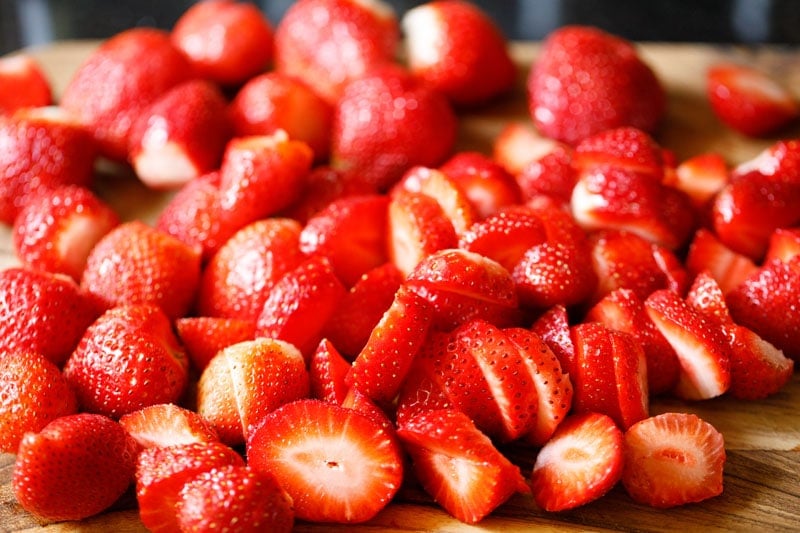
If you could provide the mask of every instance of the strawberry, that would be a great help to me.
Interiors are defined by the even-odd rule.
[[[395,411],[395,421],[397,426],[401,427],[416,414],[420,412],[442,409],[453,409],[460,410],[455,401],[451,402],[443,376],[438,371],[430,358],[422,357],[416,357],[412,363],[398,395]],[[432,340],[445,338],[446,334],[439,332],[432,332]],[[423,347],[423,351],[428,349]]]
[[[27,433],[21,440],[13,471],[12,488],[17,501],[25,510],[42,519],[55,521],[80,520],[100,513],[110,507],[128,488],[134,475],[137,445],[119,423],[101,415],[82,413],[55,418],[38,433]]]
[[[414,192],[400,188],[396,193],[392,194],[388,209],[388,250],[389,260],[405,278],[425,257],[439,250],[457,247],[458,239],[453,224],[435,198],[421,192]]]
[[[573,157],[573,163],[576,169],[581,173],[589,172],[609,166],[629,170],[649,176],[659,181],[663,178],[664,168],[664,151],[648,133],[639,128],[627,126],[623,126],[600,131],[584,138],[575,147]]]
[[[286,210],[281,211],[282,215],[292,218],[304,224],[313,216],[321,211],[331,203],[344,197],[354,195],[368,195],[376,192],[374,188],[360,181],[357,176],[338,170],[324,164],[313,167],[306,177],[303,195]]]
[[[327,338],[323,338],[311,356],[309,364],[310,395],[314,398],[336,404],[341,405],[348,393],[348,387],[346,383],[346,378],[351,368],[350,364]]]
[[[409,370],[411,363],[425,341],[431,322],[432,311],[426,299],[409,289],[402,287],[397,292],[393,301],[374,328],[365,345],[354,360],[346,378],[347,385],[360,391],[380,405],[389,405],[395,398]]]
[[[540,159],[561,146],[561,143],[541,134],[529,121],[510,121],[504,125],[492,142],[492,158],[513,175],[517,176],[529,164]]]
[[[225,86],[233,86],[243,83],[266,69],[271,63],[273,56],[273,29],[270,22],[259,8],[248,3],[226,0],[213,0],[193,5],[184,11],[175,23],[170,34],[172,43],[187,56],[197,75]]]
[[[522,195],[519,185],[513,175],[498,163],[489,157],[479,152],[471,151],[459,151],[448,159],[440,166],[440,170],[459,185],[475,208],[478,218],[482,219],[497,212],[503,208],[521,203]]]
[[[528,163],[516,174],[516,180],[521,191],[523,201],[528,202],[535,200],[542,195],[552,198],[565,206],[569,206],[572,192],[577,180],[577,173],[573,164],[573,151],[569,146],[559,144],[543,156]]]
[[[271,217],[244,226],[228,239],[209,260],[202,272],[195,306],[200,315],[243,319],[255,321],[261,312],[269,290],[285,274],[300,265],[304,257],[299,248],[300,224],[292,219]]]
[[[726,293],[734,289],[757,269],[755,262],[748,256],[735,251],[726,245],[710,230],[706,228],[699,228],[691,239],[685,262],[686,268],[690,275],[697,275],[702,272],[707,271],[719,285],[722,291]]]
[[[210,422],[223,442],[233,445],[243,444],[247,437],[266,415],[286,403],[305,397],[309,394],[309,377],[302,354],[292,344],[279,340],[262,337],[229,346],[220,352],[209,364],[200,376],[197,393],[197,412]]]
[[[549,440],[572,408],[574,393],[572,382],[558,358],[543,339],[532,331],[522,328],[508,328],[503,330],[509,340],[519,351],[536,391],[537,402],[535,423],[523,437],[524,441],[537,446],[542,446]]]
[[[707,314],[724,324],[732,324],[733,322],[729,312],[722,287],[720,285],[709,271],[705,270],[697,274],[685,298],[686,302],[694,308]]]
[[[536,334],[555,355],[563,372],[568,375],[575,374],[575,350],[570,331],[570,319],[568,311],[564,305],[558,304],[553,306],[538,316],[529,329]]]
[[[530,72],[527,83],[529,111],[534,123],[544,135],[571,144],[600,131],[623,126],[631,126],[650,132],[659,124],[666,110],[665,91],[659,79],[639,55],[635,47],[622,38],[594,27],[573,25],[556,29],[547,36]]]
[[[245,467],[245,461],[235,450],[219,442],[195,442],[170,446],[156,446],[144,449],[139,455],[136,462],[135,486],[140,520],[148,530],[155,533],[162,532],[180,531],[175,507],[180,501],[183,487],[201,474],[231,465],[241,467]]]
[[[80,282],[82,288],[90,293],[108,307],[126,304],[157,304],[172,320],[186,315],[193,303],[200,279],[201,269],[200,251],[157,229],[137,219],[119,225],[104,235],[90,251]]]
[[[644,350],[636,337],[626,332],[610,328],[600,323],[586,322],[572,327],[571,331],[576,355],[576,373],[569,378],[574,386],[573,413],[601,413],[607,415],[620,427],[624,429],[647,417],[649,407],[647,381],[647,370]]]
[[[769,244],[763,262],[767,262],[773,259],[778,259],[785,262],[789,261],[794,257],[800,255],[800,227],[793,228],[777,228],[770,237]]]
[[[78,406],[74,391],[70,387],[58,367],[50,360],[35,352],[8,351],[0,359],[0,435],[0,453],[15,453],[25,433],[30,432],[38,432],[51,421],[59,417],[77,413]]]
[[[11,115],[20,108],[33,107],[41,107],[51,105],[53,101],[52,89],[48,77],[39,61],[32,56],[25,53],[21,53],[0,58],[0,114]]]
[[[22,208],[40,194],[63,185],[89,186],[94,178],[94,166],[97,150],[90,132],[76,121],[74,116],[58,107],[24,108],[7,117],[0,115],[0,143],[4,148],[0,153],[0,221],[12,224]]]
[[[674,349],[681,366],[678,382],[673,392],[679,397],[685,399],[706,399],[718,396],[727,391],[730,385],[730,346],[718,321],[688,304],[676,293],[667,289],[661,289],[652,293],[645,301],[646,311],[658,329]]]
[[[164,92],[142,111],[132,126],[129,135],[128,158],[139,179],[148,187],[155,189],[175,189],[191,180],[218,168],[227,142],[233,133],[227,111],[227,101],[217,86],[205,80],[191,80],[179,84]]]
[[[800,259],[794,258],[787,263],[774,259],[764,264],[746,279],[735,289],[726,295],[726,301],[734,322],[752,330],[764,340],[772,344],[794,360],[800,359],[800,315],[790,311],[796,307],[797,295],[800,291]]]
[[[181,531],[208,532],[224,530],[232,530],[248,533],[267,531],[278,533],[289,533],[293,530],[294,520],[292,500],[280,486],[273,476],[252,469],[245,466],[227,465],[201,473],[182,488],[175,510]]]
[[[402,274],[393,263],[388,262],[364,273],[341,300],[337,310],[326,322],[323,333],[343,356],[351,360],[362,350],[373,330],[391,304],[403,280]]]
[[[729,182],[730,170],[727,163],[721,154],[716,152],[708,152],[692,156],[685,160],[680,162],[673,173],[668,174],[668,184],[686,193],[691,200],[693,206],[699,210],[706,210],[712,202],[715,195]]]
[[[398,441],[376,421],[351,409],[313,399],[304,399],[287,404],[268,415],[250,435],[246,448],[249,466],[256,472],[270,472],[293,500],[296,519],[309,521],[354,524],[370,520],[390,502],[400,487],[403,477],[403,459]]]
[[[601,497],[614,487],[621,478],[623,470],[623,434],[610,417],[602,414],[589,412],[581,414],[574,414],[566,418],[549,441],[538,451],[530,480],[534,501],[543,510],[552,512],[569,510],[584,505]]]
[[[314,91],[310,86],[300,79],[279,71],[271,71],[251,78],[238,90],[230,105],[230,112],[235,134],[239,136],[270,135],[280,129],[286,131],[290,138],[305,142],[313,151],[315,161],[327,161],[330,149],[330,132],[333,113],[333,106]]]
[[[145,304],[113,307],[100,316],[85,332],[78,345],[64,366],[64,373],[71,386],[75,389],[80,406],[85,411],[99,413],[116,418],[155,403],[178,402],[185,390],[188,379],[188,362],[184,352],[173,332],[172,325],[166,314],[157,306]]]
[[[516,77],[516,67],[512,60],[506,39],[499,27],[481,8],[468,2],[459,0],[439,0],[409,9],[401,18],[401,27],[404,32],[407,61],[411,72],[425,80],[459,106],[475,106],[483,104],[511,89]]]
[[[85,187],[65,185],[42,194],[28,203],[18,214],[12,228],[12,242],[17,258],[27,267],[46,271],[63,273],[79,281],[91,250],[100,239],[120,223],[119,215],[103,200]]]
[[[386,190],[398,181],[406,170],[416,165],[434,167],[444,161],[450,154],[455,144],[457,129],[457,118],[448,100],[440,93],[399,66],[388,65],[375,69],[346,85],[335,105],[332,129],[331,166],[355,175],[358,179],[380,190]]]
[[[308,361],[320,341],[326,324],[336,311],[347,290],[340,282],[327,258],[323,256],[312,256],[293,270],[288,272],[271,287],[256,322],[256,336],[280,339],[296,346]]]
[[[218,435],[209,422],[196,412],[172,403],[161,403],[146,406],[121,416],[119,422],[142,448],[161,447],[189,444],[196,442],[212,442],[219,441]]]
[[[120,32],[104,42],[90,54],[78,68],[64,90],[60,104],[69,112],[75,114],[80,122],[88,127],[98,142],[102,155],[117,161],[126,161],[129,143],[128,135],[136,119],[148,105],[170,88],[194,77],[193,69],[186,56],[171,43],[169,33],[155,28],[134,28]],[[143,56],[149,60],[142,61]]]
[[[368,194],[349,196],[336,200],[309,219],[301,231],[299,245],[304,254],[321,256],[328,259],[336,274],[344,285],[349,288],[366,272],[385,263],[388,259],[387,254],[387,222],[389,198],[384,195]]]
[[[464,523],[471,524],[479,522],[516,493],[529,491],[518,467],[514,465],[500,453],[487,436],[482,433],[466,415],[454,409],[423,410],[398,428],[398,435],[412,460],[414,473],[428,494],[452,516]]]
[[[720,494],[723,489],[723,468],[726,458],[723,436],[711,425],[693,414],[668,412],[645,419],[630,427],[624,434],[624,466],[621,480],[624,487],[633,500],[658,508],[666,508],[705,500]]]
[[[719,120],[729,127],[747,136],[765,136],[775,132],[795,120],[800,114],[800,108],[792,93],[772,76],[755,68],[745,65],[730,63],[716,63],[709,68],[706,75],[708,101],[712,110]]]
[[[253,339],[255,335],[256,321],[239,318],[200,316],[178,318],[174,325],[179,339],[185,350],[193,368],[201,372],[219,351],[233,344]]]
[[[400,29],[396,13],[389,4],[380,0],[366,3],[354,0],[302,0],[290,6],[277,26],[275,32],[275,70],[302,79],[327,101],[335,103],[341,95],[344,87],[348,82],[362,77],[377,66],[393,61],[399,47]]]
[[[340,405],[345,408],[354,410],[357,412],[366,416],[378,424],[392,436],[396,438],[396,430],[394,422],[390,419],[386,411],[378,405],[366,395],[354,388],[350,388],[347,392],[344,399]]]
[[[75,281],[67,276],[29,269],[13,267],[0,271],[0,353],[23,352],[37,352],[59,366],[64,363],[78,344],[84,332],[100,313],[98,306],[91,297],[81,290]]]
[[[734,324],[727,331],[731,346],[731,383],[729,392],[734,398],[751,399],[760,399],[765,398],[781,390],[792,377],[794,370],[794,361],[786,357],[782,351],[763,339],[752,330],[743,326]]]

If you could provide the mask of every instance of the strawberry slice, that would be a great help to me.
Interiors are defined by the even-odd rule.
[[[25,53],[20,53],[0,58],[0,114],[10,115],[20,108],[49,106],[52,102],[52,90],[48,78],[39,62],[33,57]]]
[[[414,473],[428,494],[452,516],[467,524],[477,523],[518,492],[530,492],[520,470],[501,454],[486,435],[485,436],[464,413],[450,409],[420,411],[398,428],[398,435],[412,460]]]
[[[730,385],[730,348],[721,325],[717,320],[692,307],[673,291],[663,289],[654,292],[645,301],[646,311],[658,329],[674,349],[681,366],[678,383],[673,392],[678,396],[685,399],[706,399],[718,396],[727,391]]]
[[[750,329],[740,325],[732,325],[727,331],[731,346],[731,385],[729,391],[733,397],[745,399],[758,399],[765,398],[781,390],[793,375],[794,367],[794,361],[786,357],[783,352],[770,343],[766,341]]]
[[[673,172],[665,176],[665,182],[674,187],[684,192],[688,195],[697,210],[706,210],[717,193],[728,183],[730,176],[728,164],[721,154],[716,152],[709,152],[692,156],[679,163]]]
[[[542,340],[558,359],[559,363],[565,374],[572,375],[575,371],[575,349],[570,332],[570,319],[566,307],[562,305],[555,305],[540,315],[531,326],[530,330]]]
[[[376,421],[354,410],[314,399],[304,399],[287,404],[268,415],[249,437],[246,450],[249,464],[255,471],[272,473],[292,499],[296,518],[309,521],[352,524],[364,522],[372,518],[389,503],[397,492],[403,480],[403,459],[398,441]]]
[[[707,271],[701,271],[695,278],[686,296],[686,300],[692,307],[713,317],[724,324],[731,324],[733,323],[725,298],[722,288],[713,276]]]
[[[175,320],[175,329],[181,343],[185,349],[194,369],[202,372],[214,356],[221,350],[236,343],[253,339],[255,335],[255,321],[236,318],[195,316],[182,318]]]
[[[537,454],[530,481],[534,500],[539,507],[547,511],[562,511],[572,509],[598,499],[614,487],[621,477],[623,470],[623,433],[608,416],[597,413],[572,414],[565,419],[552,437]]]
[[[404,190],[426,194],[435,199],[451,222],[458,236],[462,234],[479,218],[477,209],[468,196],[466,191],[456,180],[440,170],[418,165],[411,168],[403,174],[401,180],[395,185],[394,190]]]
[[[597,133],[584,139],[574,148],[573,164],[579,173],[584,173],[605,167],[613,167],[626,169],[652,177],[655,181],[662,181],[664,169],[663,153],[662,149],[650,135],[640,129],[632,127],[618,127]]]
[[[542,158],[559,147],[564,145],[542,134],[529,122],[511,121],[505,125],[493,140],[492,151],[492,158],[514,176],[518,176],[525,166]]]
[[[705,500],[720,494],[723,489],[723,468],[726,458],[723,436],[713,426],[692,414],[669,412],[648,418],[630,427],[624,434],[624,465],[621,481],[627,492],[635,501],[659,508],[666,508]]]
[[[706,228],[700,228],[695,233],[690,243],[685,263],[686,268],[690,275],[696,276],[705,271],[714,278],[724,293],[728,293],[758,269],[753,260],[748,256],[735,251],[723,243],[713,232]]]
[[[446,389],[444,378],[437,370],[430,359],[423,357],[417,357],[413,362],[399,393],[395,413],[396,426],[402,426],[412,417],[419,412],[440,409],[458,409],[451,400]],[[431,334],[433,338],[444,334],[435,332]]]
[[[341,405],[349,391],[345,380],[351,368],[350,364],[327,338],[323,338],[314,352],[311,356],[309,363],[310,392],[312,397],[335,404]]]
[[[118,421],[142,448],[148,448],[156,446],[167,446],[187,444],[195,442],[210,442],[219,441],[218,436],[212,425],[196,412],[172,403],[161,403],[147,406],[135,411],[125,414]]]
[[[720,63],[712,66],[707,73],[707,96],[712,109],[718,118],[728,126],[746,135],[753,136],[763,136],[774,132],[796,119],[800,113],[800,109],[792,93],[769,74],[745,65],[729,63]]]
[[[519,185],[514,177],[505,168],[488,156],[476,151],[460,151],[453,155],[439,167],[442,172],[456,182],[462,189],[470,201],[475,207],[478,219],[482,219],[503,209],[521,203],[522,195]]]

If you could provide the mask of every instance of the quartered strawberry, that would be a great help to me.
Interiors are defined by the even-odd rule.
[[[12,489],[17,501],[25,510],[42,519],[53,521],[80,520],[100,513],[110,507],[129,487],[134,474],[138,446],[118,422],[101,415],[82,413],[60,417],[52,421],[37,433],[27,433],[20,443],[13,470]]]
[[[439,0],[412,8],[403,15],[401,24],[405,37],[405,50],[409,67],[412,72],[446,95],[454,104],[462,106],[480,105],[511,89],[516,77],[516,68],[511,57],[506,37],[488,14],[477,6],[461,0]]]
[[[416,165],[434,167],[442,163],[450,154],[455,144],[457,131],[457,117],[446,97],[398,65],[387,65],[376,69],[347,84],[335,105],[332,129],[331,166],[354,175],[360,180],[382,191],[388,189],[400,179],[404,172]]]
[[[708,101],[714,113],[723,123],[739,132],[749,136],[763,136],[773,133],[790,123],[800,115],[800,108],[792,93],[770,74],[746,65],[730,63],[719,63],[711,66],[706,75],[706,86]]]
[[[667,289],[661,289],[651,294],[645,301],[646,311],[658,329],[674,349],[681,366],[677,385],[673,391],[678,397],[685,399],[706,399],[718,396],[727,391],[730,385],[730,347],[720,323],[688,304],[676,293]]]
[[[330,133],[333,111],[333,106],[319,95],[306,83],[300,79],[280,71],[271,71],[251,78],[238,90],[230,105],[230,113],[236,136],[269,135],[280,129],[285,131],[290,138],[305,142],[313,150],[315,162],[326,161],[330,151]]]
[[[180,500],[182,490],[185,485],[203,473],[231,465],[245,467],[245,462],[241,455],[233,449],[219,442],[196,442],[187,444],[168,446],[156,446],[144,449],[139,455],[136,461],[136,494],[139,511],[139,517],[146,528],[155,533],[166,533],[180,530],[176,513],[176,505]]]
[[[256,471],[246,466],[234,465],[227,465],[204,472],[187,482],[181,490],[175,510],[180,531],[208,532],[224,530],[234,530],[244,533],[256,533],[262,531],[268,531],[278,533],[291,533],[294,525],[294,515],[292,500],[271,475]]]
[[[78,68],[64,90],[60,103],[68,112],[75,114],[80,122],[88,127],[98,142],[102,155],[122,162],[127,159],[129,141],[128,136],[134,122],[147,106],[172,87],[194,77],[193,68],[185,55],[171,43],[169,33],[164,30],[140,27],[123,31],[108,39],[92,52]]]
[[[564,511],[584,505],[603,496],[615,486],[622,476],[624,460],[623,455],[623,434],[611,418],[603,414],[591,413],[574,414],[566,418],[549,441],[539,450],[532,471],[530,481],[534,500],[538,506],[546,511]]]
[[[439,168],[442,172],[459,185],[475,208],[478,218],[482,219],[501,210],[506,207],[516,205],[522,202],[522,192],[514,176],[498,163],[488,156],[476,151],[461,151],[456,153],[442,164]]]
[[[0,271],[0,353],[21,352],[37,352],[59,366],[63,364],[78,344],[87,327],[102,313],[94,299],[81,290],[76,282],[68,276],[23,268],[13,267]]]
[[[32,56],[25,53],[21,53],[0,58],[0,114],[10,115],[19,109],[30,107],[41,107],[51,105],[53,101],[52,89],[48,77],[39,61]]]
[[[192,247],[170,235],[139,220],[122,223],[104,235],[90,251],[80,282],[82,288],[108,307],[127,304],[151,304],[159,306],[169,318],[174,319],[187,315],[194,301],[201,275],[201,261],[199,249]]]
[[[387,262],[387,222],[389,198],[384,195],[366,194],[360,195],[348,196],[332,202],[308,220],[302,230],[299,242],[300,250],[307,255],[315,255],[327,258],[342,283],[348,288],[355,284],[364,273]]]
[[[373,330],[392,303],[403,280],[403,275],[392,262],[388,262],[365,272],[340,301],[337,310],[326,322],[323,333],[343,356],[351,360],[363,349]]]
[[[690,242],[685,262],[686,268],[690,275],[695,276],[704,271],[709,273],[719,285],[722,291],[726,293],[734,289],[757,269],[757,266],[751,257],[737,252],[726,245],[710,230],[706,228],[698,228]]]
[[[302,355],[293,345],[280,340],[262,337],[229,346],[219,353],[209,364],[201,375],[197,388],[197,412],[212,424],[222,441],[231,445],[239,445],[245,442],[249,434],[270,412],[287,403],[309,395],[309,375]]]
[[[173,331],[171,321],[158,306],[145,304],[132,304],[110,308],[87,328],[77,347],[64,365],[64,374],[75,391],[82,410],[103,414],[116,418],[155,403],[176,403],[182,396],[188,383],[188,360]]]
[[[255,335],[256,324],[254,320],[237,318],[202,316],[191,316],[177,319],[174,324],[177,335],[188,356],[193,368],[202,372],[212,358],[221,350],[233,344],[244,341],[253,339]]]
[[[621,481],[627,492],[635,501],[659,508],[665,508],[702,501],[721,494],[723,487],[723,469],[726,458],[723,436],[714,427],[693,414],[670,412],[647,418],[628,429],[624,436],[624,465]]]
[[[548,35],[529,75],[527,86],[530,113],[537,127],[546,136],[571,144],[600,131],[623,126],[631,126],[650,132],[659,124],[666,110],[665,91],[659,79],[639,55],[635,47],[625,39],[596,28],[585,26],[568,26],[557,29]]]
[[[573,149],[566,145],[558,144],[549,152],[540,157],[529,162],[516,174],[516,180],[522,193],[522,200],[527,203],[536,201],[543,195],[556,201],[568,208],[573,189],[577,180],[577,173],[573,163]]]
[[[78,406],[74,391],[70,388],[59,367],[51,361],[38,353],[27,351],[9,351],[0,356],[0,453],[15,453],[25,433],[38,432],[51,421],[59,417],[78,413]]]
[[[344,87],[348,82],[362,77],[379,65],[394,61],[400,43],[400,30],[398,18],[392,6],[382,1],[363,2],[355,0],[302,0],[291,5],[275,29],[275,70],[302,79],[324,98],[333,104],[341,95]]]
[[[425,342],[431,325],[433,312],[427,300],[408,288],[401,287],[397,292],[392,302],[371,333],[365,345],[354,360],[345,382],[352,388],[357,389],[380,405],[389,405],[395,398],[415,356]]]
[[[560,143],[540,133],[530,121],[511,121],[504,125],[492,142],[492,158],[502,166],[510,173],[515,176],[519,175],[526,165],[540,159],[560,146]]]
[[[767,250],[763,262],[767,262],[773,259],[778,259],[785,262],[789,261],[794,257],[800,255],[800,227],[792,228],[777,228],[773,233],[770,238]]]
[[[100,239],[120,223],[119,215],[103,200],[87,188],[73,185],[59,187],[44,193],[29,202],[18,214],[12,228],[12,242],[16,256],[26,267],[57,273],[64,273],[79,282],[91,249]]]
[[[11,225],[23,207],[41,193],[63,185],[74,185],[88,187],[94,180],[94,167],[97,150],[90,131],[83,127],[74,116],[58,107],[23,108],[10,116],[0,116],[0,143],[4,147],[0,154],[0,221]]]
[[[310,384],[310,393],[311,397],[341,406],[349,390],[345,379],[351,368],[350,364],[327,338],[323,338],[311,356],[308,364]]]
[[[268,415],[251,434],[247,442],[248,465],[256,471],[272,473],[293,501],[296,518],[307,521],[351,524],[364,522],[372,518],[388,504],[398,491],[403,479],[403,456],[397,439],[373,419],[354,410],[318,400],[306,399],[287,404]]]
[[[175,23],[171,32],[172,43],[186,55],[197,75],[225,86],[236,86],[267,69],[273,60],[273,29],[271,23],[257,6],[248,3],[228,0],[213,0],[192,5],[185,10]]]
[[[219,437],[211,424],[196,412],[173,403],[160,403],[150,405],[126,414],[119,418],[119,422],[137,443],[143,448],[162,447],[188,444],[198,442],[212,442],[219,441]]]
[[[140,180],[148,187],[155,189],[176,189],[189,181],[218,168],[226,146],[233,133],[227,110],[227,101],[218,87],[209,81],[194,79],[174,86],[159,96],[138,115],[129,133],[128,159]]]
[[[309,258],[283,276],[269,289],[262,309],[256,321],[256,336],[280,339],[296,346],[308,361],[321,339],[326,324],[348,292],[336,275],[330,262],[325,256],[317,255]]]
[[[299,247],[299,239],[302,228],[298,222],[287,218],[271,217],[248,224],[234,233],[209,260],[202,272],[195,306],[199,315],[235,318],[255,321],[261,312],[269,290],[283,275],[299,266],[305,258]]]
[[[397,429],[405,451],[411,456],[415,475],[429,495],[452,516],[464,523],[473,524],[480,521],[518,492],[527,493],[529,489],[519,469],[501,454],[487,436],[463,413],[452,409],[422,410]]]

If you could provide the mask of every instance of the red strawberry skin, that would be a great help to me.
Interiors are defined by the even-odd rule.
[[[12,114],[19,108],[49,106],[52,102],[52,91],[49,80],[40,63],[33,56],[23,53],[11,56],[0,58],[0,114]]]

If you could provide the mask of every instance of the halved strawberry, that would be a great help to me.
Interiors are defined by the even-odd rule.
[[[539,507],[547,511],[564,511],[584,505],[601,497],[614,487],[621,477],[623,470],[623,433],[609,416],[597,413],[572,414],[566,418],[549,441],[539,450],[532,470],[530,483],[534,500]]]
[[[462,412],[451,409],[424,410],[408,419],[398,430],[398,435],[412,460],[414,473],[428,494],[451,515],[462,522],[472,524],[479,522],[516,493],[529,491],[520,470],[499,452],[488,437]]]
[[[561,143],[541,134],[530,122],[512,121],[503,126],[501,130],[493,140],[492,151],[492,157],[512,175],[517,176],[528,164],[541,158],[555,150]]]
[[[272,473],[292,499],[296,518],[314,522],[346,523],[351,524],[364,522],[372,518],[390,502],[399,489],[403,479],[403,459],[398,441],[376,421],[354,410],[318,400],[306,399],[290,403],[269,414],[248,438],[246,450],[249,464],[255,471]]]
[[[196,412],[172,403],[160,403],[147,406],[124,415],[118,421],[142,448],[158,447],[188,444],[196,442],[210,442],[219,441],[219,437],[211,424]]]
[[[200,316],[178,318],[174,325],[179,339],[186,351],[193,368],[198,371],[202,372],[214,356],[221,350],[233,344],[255,338],[255,321],[239,318]]]
[[[51,105],[53,97],[49,79],[38,60],[25,52],[0,58],[0,114],[11,115],[20,108],[31,107],[39,107]]]
[[[746,135],[753,136],[767,135],[776,131],[798,117],[800,110],[793,94],[771,75],[750,66],[731,63],[719,63],[711,66],[707,73],[707,96],[712,109],[718,118],[728,126]]]
[[[348,393],[348,387],[346,383],[346,378],[351,368],[350,364],[327,338],[323,338],[312,355],[309,362],[310,393],[312,397],[331,403],[341,405]]]
[[[664,508],[702,501],[720,494],[723,489],[723,468],[726,458],[723,436],[712,426],[695,415],[684,413],[664,413],[646,419],[630,427],[624,434],[624,465],[621,481],[627,492],[635,501],[659,508]]]
[[[456,153],[441,165],[439,169],[458,184],[475,207],[478,218],[482,219],[507,207],[516,205],[522,202],[522,193],[519,185],[513,175],[498,163],[488,156],[476,151],[461,151]]]
[[[717,282],[723,292],[727,293],[734,289],[758,268],[751,257],[735,251],[722,242],[712,231],[706,228],[698,228],[690,242],[685,262],[686,268],[690,275],[695,276],[704,271],[709,273]]]

